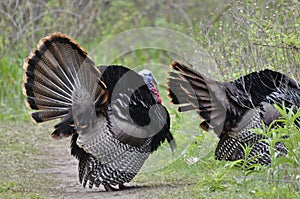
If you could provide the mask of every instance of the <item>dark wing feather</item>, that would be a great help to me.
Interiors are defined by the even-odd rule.
[[[278,72],[266,69],[266,70],[251,73],[245,76],[241,77],[236,80],[232,81],[228,83],[223,83],[225,87],[228,97],[234,102],[239,104],[244,107],[251,108],[258,106],[262,102],[267,101],[267,97],[273,93],[278,91],[278,89],[283,89],[281,93],[284,94],[291,89],[299,89],[298,85],[295,81],[284,75]]]
[[[176,72],[170,72],[170,77],[168,82],[169,92],[169,96],[174,104],[180,104],[179,111],[197,110],[198,114],[204,119],[200,126],[205,130],[212,128],[219,136],[221,132],[226,132],[236,125],[241,116],[248,110],[260,106],[261,102],[275,103],[280,104],[284,101],[290,104],[300,104],[298,98],[292,95],[298,92],[299,88],[298,84],[294,81],[281,73],[269,70],[254,72],[230,82],[218,82],[206,77],[198,72],[179,63],[175,62],[170,65]]]
[[[169,132],[169,124],[167,124],[169,116],[167,110],[155,100],[151,92],[145,83],[143,77],[131,70],[122,66],[99,66],[98,68],[102,74],[101,80],[107,85],[108,91],[110,94],[110,102],[113,115],[109,116],[109,119],[112,124],[111,127],[117,139],[118,139],[124,143],[136,146],[141,146],[147,138],[157,135],[154,139],[156,143],[152,147],[153,150],[157,148],[161,142],[162,142],[166,139],[171,142],[173,139]]]
[[[167,114],[166,121],[166,122],[163,127],[158,133],[154,135],[153,140],[151,144],[151,151],[155,151],[166,139],[168,143],[169,143],[172,151],[174,151],[176,148],[176,144],[173,136],[170,131],[170,116],[166,108],[162,106],[164,108],[159,110],[163,111]],[[165,122],[165,118],[163,118],[162,117],[161,122]],[[160,113],[159,113],[157,114],[164,115]]]

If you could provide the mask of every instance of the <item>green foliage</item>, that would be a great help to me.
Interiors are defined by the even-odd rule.
[[[227,163],[222,165],[221,161],[218,166],[216,163],[214,168],[202,179],[198,186],[208,186],[209,191],[224,191],[229,188],[227,187],[229,181],[231,186],[237,185],[239,189],[251,189],[249,193],[254,195],[257,197],[262,197],[266,198],[271,197],[283,197],[285,196],[292,197],[290,191],[292,191],[293,197],[298,197],[300,189],[299,165],[300,149],[300,131],[295,124],[299,124],[300,113],[300,109],[295,111],[295,108],[286,108],[283,103],[282,107],[275,104],[275,106],[282,116],[278,119],[272,122],[267,128],[253,130],[259,134],[263,134],[266,138],[262,140],[270,145],[270,152],[272,160],[270,168],[257,164],[250,164],[259,156],[249,158],[250,151],[252,150],[252,146],[242,146],[245,155],[243,159]],[[280,142],[283,143],[287,149],[287,155],[285,156],[279,155],[276,151],[274,146]],[[267,189],[262,189],[258,186],[259,182],[256,180],[268,181]],[[210,167],[211,162],[201,164],[206,164],[206,168]],[[234,175],[230,177],[231,171],[235,171]],[[256,181],[256,185],[252,183]]]
[[[283,103],[282,107],[275,105],[276,108],[280,113],[282,115],[280,119],[276,120],[271,123],[271,125],[276,125],[274,124],[279,123],[282,125],[277,125],[276,128],[269,128],[267,135],[270,137],[271,134],[275,139],[269,142],[273,145],[275,141],[279,142],[283,142],[286,147],[288,151],[286,157],[278,157],[276,162],[275,162],[273,166],[280,165],[286,163],[290,164],[292,167],[297,168],[300,166],[300,131],[298,127],[295,124],[299,125],[300,112],[300,108],[294,114],[294,108],[286,108],[284,104]],[[283,138],[287,136],[289,137],[285,138]]]
[[[22,120],[29,117],[25,115],[25,109],[23,101],[24,99],[22,95],[21,96],[22,91],[21,90],[22,80],[23,71],[21,70],[22,66],[22,60],[18,58],[14,60],[17,60],[16,66],[11,59],[3,56],[0,60],[0,113],[0,121],[7,119],[20,119]]]
[[[208,190],[211,191],[225,191],[228,185],[228,181],[227,183],[225,182],[229,180],[226,177],[230,171],[231,165],[229,164],[224,164],[223,160],[222,162],[218,162],[217,165],[222,165],[220,166],[216,166],[216,168],[212,170],[212,172],[208,175],[207,175],[202,179],[201,180],[198,185],[200,187],[204,186],[208,186]]]
[[[299,2],[295,1],[268,1],[270,2],[250,0],[248,1],[239,1],[230,3],[226,12],[224,12],[222,18],[207,32],[203,32],[207,27],[203,23],[201,33],[206,35],[207,40],[203,40],[203,45],[207,45],[211,55],[215,58],[219,69],[227,80],[232,79],[256,70],[261,70],[267,68],[283,72],[295,78],[299,78],[297,71],[300,61],[299,51],[300,47],[299,42],[300,35],[299,26]]]
[[[23,97],[20,90],[22,81],[22,71],[23,60],[36,45],[39,39],[52,32],[60,31],[70,35],[77,40],[85,49],[93,49],[101,42],[120,32],[132,29],[152,26],[168,28],[179,31],[193,38],[208,51],[217,64],[219,71],[225,79],[233,79],[251,71],[266,68],[274,69],[282,71],[293,77],[297,77],[296,71],[300,64],[299,47],[299,15],[299,1],[293,1],[280,2],[276,1],[265,1],[257,2],[253,0],[224,3],[215,0],[200,3],[196,1],[175,1],[165,0],[165,3],[147,1],[143,0],[127,1],[118,0],[112,1],[90,1],[86,4],[79,0],[76,4],[69,0],[59,2],[51,0],[46,2],[41,0],[33,1],[19,1],[11,0],[2,4],[0,8],[0,98],[0,121],[8,119],[29,119],[28,115],[24,116],[25,107],[23,101]],[[138,69],[150,63],[166,64],[166,68],[172,60],[166,52],[150,49],[143,49],[134,51],[115,60],[114,64],[121,64]],[[166,73],[160,73],[159,67],[154,74],[159,75],[158,80],[164,84]],[[96,59],[100,61],[95,64],[106,64],[101,60],[102,55],[95,53]]]
[[[265,141],[270,145],[270,153],[272,160],[271,167],[267,170],[275,180],[288,180],[293,189],[299,191],[300,187],[299,169],[300,163],[300,129],[295,125],[299,125],[300,109],[295,111],[295,107],[287,108],[283,103],[282,106],[274,105],[276,109],[280,112],[281,116],[279,119],[275,120],[270,124],[268,128],[261,129],[257,129],[257,133],[262,134],[266,137]],[[287,156],[282,156],[276,152],[275,147],[277,143],[283,143],[287,150]]]
[[[233,167],[237,166],[238,167],[237,170],[242,173],[243,177],[243,184],[247,183],[246,182],[247,177],[255,172],[259,172],[259,170],[261,167],[261,165],[257,164],[253,164],[252,162],[259,158],[259,155],[255,155],[257,156],[250,157],[250,153],[253,147],[254,146],[250,146],[246,145],[246,146],[241,145],[242,148],[244,153],[244,159],[242,159],[230,162],[229,164]],[[236,179],[238,183],[240,183],[240,179]]]
[[[32,48],[35,48],[40,38],[45,36],[52,32],[60,31],[69,35],[75,39],[87,50],[95,48],[101,42],[109,38],[115,34],[132,29],[153,26],[158,26],[186,32],[189,27],[193,23],[185,23],[189,17],[195,19],[199,17],[199,6],[196,0],[187,2],[183,1],[175,2],[168,0],[164,3],[141,0],[129,1],[116,0],[112,1],[85,1],[79,0],[75,2],[70,0],[64,1],[57,1],[51,0],[47,1],[37,0],[22,1],[10,0],[3,2],[0,6],[0,115],[0,121],[15,119],[28,120],[28,114],[23,102],[24,98],[21,92],[22,77],[24,72],[22,68],[24,59],[28,56]],[[131,53],[130,56],[124,56],[114,62],[116,64],[126,65],[132,68],[140,68],[150,63],[166,64],[166,69],[171,61],[165,52],[157,50],[138,50]],[[214,9],[216,0],[207,2],[205,7],[201,6],[200,11],[201,16],[205,16]],[[161,73],[158,68],[155,73],[159,75],[158,79],[162,85],[165,81],[166,73]],[[110,63],[103,63],[101,54],[97,54],[98,64],[112,64]]]

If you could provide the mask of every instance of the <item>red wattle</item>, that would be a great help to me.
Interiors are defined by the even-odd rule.
[[[157,97],[157,101],[160,105],[162,102],[162,100],[157,90],[156,89],[152,89],[152,91]]]

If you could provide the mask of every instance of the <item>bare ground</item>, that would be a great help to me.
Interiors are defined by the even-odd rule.
[[[78,162],[75,157],[71,156],[69,145],[69,139],[53,140],[50,135],[53,128],[52,124],[45,124],[37,125],[30,122],[9,122],[7,123],[0,123],[0,154],[1,158],[0,165],[2,169],[0,172],[0,198],[5,198],[9,197],[18,198],[32,198],[31,194],[44,198],[66,199],[81,198],[116,199],[157,198],[157,194],[171,189],[176,189],[176,187],[160,182],[149,184],[146,179],[137,182],[135,181],[129,184],[135,187],[127,190],[112,192],[106,192],[103,187],[90,189],[88,188],[83,188],[78,179],[78,170],[77,168]],[[15,186],[3,194],[3,185],[10,182],[16,183]]]
[[[49,198],[65,198],[67,199],[80,198],[114,199],[118,198],[123,199],[131,199],[140,198],[138,193],[142,192],[143,187],[137,187],[127,190],[123,191],[111,192],[105,192],[103,187],[96,189],[83,188],[78,179],[78,171],[77,166],[78,162],[75,158],[70,155],[69,147],[69,143],[64,140],[60,140],[58,141],[50,141],[46,146],[48,147],[42,147],[41,150],[43,150],[41,154],[40,160],[48,162],[50,159],[50,167],[45,169],[39,170],[37,172],[45,176],[49,180],[54,182],[54,186],[50,187],[49,191]]]

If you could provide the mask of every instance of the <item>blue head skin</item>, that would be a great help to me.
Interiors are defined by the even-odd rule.
[[[152,93],[154,97],[160,105],[162,102],[162,100],[159,94],[157,83],[157,82],[152,73],[150,70],[145,69],[141,71],[138,74],[142,76],[146,85],[147,85],[149,89]]]

